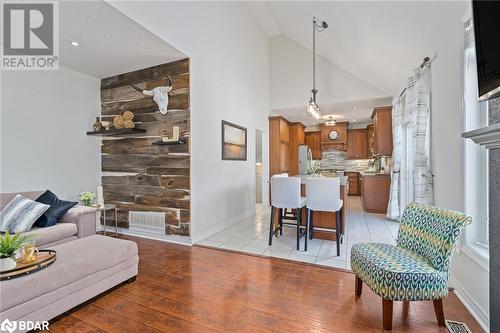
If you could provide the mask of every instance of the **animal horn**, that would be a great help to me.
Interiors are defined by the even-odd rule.
[[[142,89],[137,86],[133,84],[130,85],[136,90],[141,93],[149,96],[153,96],[153,92],[150,90],[148,90]]]
[[[169,80],[169,84],[168,84],[171,88],[173,84],[172,85],[172,80],[170,76],[167,76],[168,80]]]
[[[136,84],[131,84],[132,87],[136,90],[142,93],[143,91],[144,90],[140,88],[135,85]]]

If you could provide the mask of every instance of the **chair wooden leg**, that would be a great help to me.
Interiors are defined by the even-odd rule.
[[[382,299],[383,315],[383,326],[384,330],[392,330],[392,326],[393,306],[393,301],[391,300]]]
[[[436,316],[439,326],[443,326],[444,327],[446,326],[445,321],[443,306],[442,299],[436,299],[438,300],[433,300],[433,303]]]
[[[362,292],[362,281],[356,274],[355,279],[355,293],[357,296],[361,296]]]
[[[269,236],[269,246],[273,245],[272,244],[272,239],[274,231],[274,221],[275,211],[275,207],[272,206],[271,209],[270,225]]]

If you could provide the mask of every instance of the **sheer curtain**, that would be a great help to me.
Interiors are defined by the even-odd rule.
[[[400,173],[401,167],[401,159],[403,155],[411,154],[414,162],[413,171],[413,197],[415,202],[426,204],[433,204],[434,200],[433,179],[431,160],[431,72],[430,65],[428,64],[421,68],[415,69],[413,74],[408,79],[408,83],[406,88],[405,105],[405,115],[402,114],[402,101],[401,97],[395,98],[393,102],[392,120],[393,122],[393,168],[391,178],[391,190],[387,214],[387,218],[394,220],[399,220],[400,216],[401,177]],[[414,144],[410,147],[403,146],[402,137],[402,123],[404,122],[413,126],[406,126],[413,129],[412,135]],[[403,151],[403,149],[409,149],[412,151]]]
[[[416,203],[430,204],[434,203],[433,178],[431,162],[431,123],[430,119],[431,111],[431,72],[430,65],[426,65],[423,69],[418,68],[414,71],[414,75],[409,78],[408,83],[406,99],[406,108],[409,121],[415,124],[415,129],[413,134],[414,142],[414,160],[415,164],[414,169],[414,199]]]
[[[393,100],[392,119],[393,143],[392,164],[393,162],[391,177],[391,185],[389,203],[387,211],[387,218],[393,220],[398,220],[400,216],[400,178],[402,150],[402,104],[401,97],[398,97]]]

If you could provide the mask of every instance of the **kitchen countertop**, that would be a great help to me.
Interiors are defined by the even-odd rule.
[[[390,174],[388,174],[381,172],[371,172],[361,171],[357,171],[363,176],[390,176]]]
[[[340,185],[344,185],[345,186],[347,184],[348,178],[347,176],[316,176],[302,175],[298,175],[294,177],[300,177],[301,179],[301,184],[305,184],[305,183],[308,178],[314,179],[321,178],[333,178],[337,177],[340,178]]]

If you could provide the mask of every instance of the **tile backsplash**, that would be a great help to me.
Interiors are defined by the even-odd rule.
[[[346,152],[342,151],[334,150],[328,150],[322,152],[322,159],[319,163],[320,165],[320,169],[339,169],[349,171],[362,171],[368,169],[369,165],[370,159],[348,160]]]

